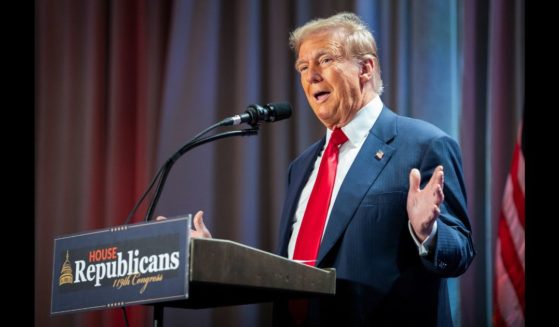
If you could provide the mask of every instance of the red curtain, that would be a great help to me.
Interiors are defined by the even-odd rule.
[[[35,266],[41,270],[52,265],[51,245],[55,236],[122,224],[131,208],[152,177],[155,164],[163,67],[168,32],[169,2],[117,1],[71,1],[37,1],[37,62],[36,115],[37,119],[36,142],[36,231]],[[35,309],[36,325],[57,326],[72,324],[82,326],[124,326],[121,309],[117,309],[43,319],[49,316],[51,269],[46,269],[43,274],[35,274]],[[132,326],[144,326],[147,312],[145,307],[128,308],[128,317]]]

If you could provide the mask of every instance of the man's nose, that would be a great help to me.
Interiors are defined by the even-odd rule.
[[[306,79],[308,83],[316,83],[322,81],[322,78],[321,73],[318,67],[314,65],[310,65],[308,68]]]

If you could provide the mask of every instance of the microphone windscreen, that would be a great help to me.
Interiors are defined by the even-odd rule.
[[[270,112],[269,119],[269,121],[276,121],[289,118],[291,116],[292,112],[292,107],[290,103],[286,102],[274,102],[266,105],[266,108],[268,108]]]

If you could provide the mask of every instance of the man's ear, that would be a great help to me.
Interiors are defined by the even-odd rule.
[[[373,75],[374,63],[372,59],[373,58],[366,58],[361,60],[360,65],[360,81],[363,85],[364,84],[370,80],[372,80],[371,79]]]

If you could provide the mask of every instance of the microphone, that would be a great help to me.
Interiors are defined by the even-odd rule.
[[[262,106],[255,104],[249,105],[244,113],[224,119],[220,124],[222,126],[238,125],[242,123],[247,123],[253,126],[259,125],[258,124],[263,121],[268,122],[273,122],[289,118],[292,112],[292,106],[287,102],[275,102]]]

